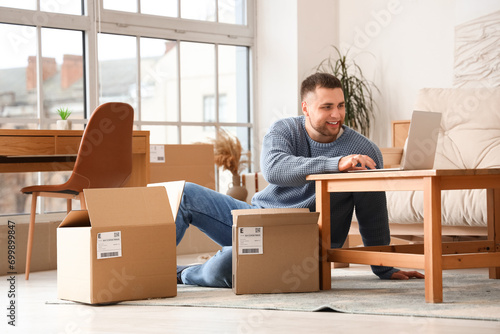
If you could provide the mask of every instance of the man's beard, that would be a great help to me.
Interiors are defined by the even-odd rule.
[[[339,125],[336,132],[334,134],[333,132],[329,130],[327,125],[318,126],[313,124],[311,124],[311,126],[315,131],[319,133],[323,136],[328,137],[336,137],[338,134],[343,124],[343,122],[339,121]]]

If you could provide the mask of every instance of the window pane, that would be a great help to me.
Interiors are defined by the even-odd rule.
[[[178,126],[163,126],[159,125],[157,126],[153,125],[151,126],[142,126],[140,130],[150,131],[150,144],[179,144],[178,130]]]
[[[211,139],[215,138],[215,127],[211,126],[183,126],[181,130],[181,144],[190,144],[199,142],[203,142],[208,143]]]
[[[42,11],[58,13],[66,14],[81,15],[83,14],[82,9],[82,0],[66,0],[62,1],[50,0],[40,0],[40,7]]]
[[[38,123],[27,123],[13,122],[11,123],[0,123],[0,128],[3,129],[38,129]]]
[[[85,128],[85,124],[84,122],[80,123],[78,123],[73,120],[72,121],[73,115],[72,113],[69,120],[71,121],[70,129],[73,130],[84,130]],[[58,129],[57,124],[58,123],[50,123],[48,127],[48,129],[54,130]]]
[[[204,121],[204,111],[208,106],[206,96],[215,96],[215,46],[212,44],[208,44],[185,42],[180,42],[181,86],[181,120],[184,122],[199,122]],[[213,107],[215,109],[215,99],[212,99]]]
[[[219,9],[218,7],[219,22],[233,24],[246,25],[246,0],[219,0],[218,3]]]
[[[177,42],[157,39],[141,38],[141,119],[144,121],[178,121],[179,108],[178,89],[177,50]]]
[[[137,68],[138,69],[136,41],[136,37],[127,36],[104,34],[98,34],[98,52],[99,68],[100,86],[99,88],[100,104],[107,102],[122,102],[129,103],[137,113]],[[136,113],[135,119],[138,118]]]
[[[248,50],[246,47],[232,46],[219,46],[218,60],[219,78],[219,122],[249,122],[249,89],[248,66]]]
[[[37,173],[0,173],[0,184],[3,184],[0,188],[0,196],[2,199],[0,202],[0,215],[6,215],[22,213],[29,213],[30,211],[31,196],[27,196],[19,191],[23,187],[37,184]]]
[[[208,95],[203,97],[203,121],[206,122],[216,122],[216,116],[215,107],[216,103],[214,95]]]
[[[67,203],[66,199],[58,198],[43,197],[43,213],[58,212],[66,212],[67,208]],[[42,184],[47,184],[45,185],[53,184],[55,185],[64,183],[68,180],[71,175],[72,171],[66,171],[62,172],[50,172],[42,173]],[[80,209],[80,201],[76,200],[72,200],[72,209],[76,210]]]
[[[224,131],[225,130],[232,135],[237,137],[239,140],[241,144],[242,148],[242,154],[246,154],[245,155],[242,159],[247,159],[247,155],[249,150],[249,128],[245,127],[224,127]],[[245,165],[245,171],[248,166],[249,165]]]
[[[42,28],[42,59],[44,103],[43,111],[46,118],[60,119],[56,109],[63,108],[68,108],[72,113],[70,119],[84,119],[84,86],[83,71],[84,67],[83,54],[83,33],[80,31]]]
[[[19,9],[23,9],[36,10],[36,0],[21,0],[23,1],[17,0],[0,0],[0,6],[7,7],[15,8]]]
[[[122,11],[129,12],[137,12],[137,0],[103,0],[103,8],[106,9]]]
[[[156,0],[141,0],[141,13],[147,14],[164,16],[173,17],[178,17],[178,0],[164,0],[160,1]]]
[[[0,117],[10,118],[33,117],[37,117],[37,86],[36,37],[36,30],[34,27],[0,24],[0,68]]]
[[[197,20],[204,21],[216,21],[216,15],[215,0],[181,0],[181,18]]]

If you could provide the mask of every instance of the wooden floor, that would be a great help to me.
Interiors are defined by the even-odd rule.
[[[7,324],[7,276],[0,277],[1,314],[0,333],[184,333],[308,333],[368,333],[373,334],[384,333],[442,333],[467,334],[476,332],[481,334],[500,333],[500,322],[411,317],[356,315],[328,312],[307,312],[250,310],[184,307],[99,306],[71,305],[46,305],[47,301],[56,300],[56,271],[50,271],[31,273],[29,281],[25,281],[22,275],[17,276],[17,319],[15,328]],[[368,270],[366,266],[354,266],[348,269],[334,269],[337,270]]]

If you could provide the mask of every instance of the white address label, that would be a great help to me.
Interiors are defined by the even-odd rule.
[[[97,233],[97,259],[113,258],[122,256],[121,231],[115,231],[111,232]]]
[[[165,149],[163,145],[150,145],[150,163],[165,163]]]
[[[238,254],[245,255],[263,254],[263,227],[238,227]]]

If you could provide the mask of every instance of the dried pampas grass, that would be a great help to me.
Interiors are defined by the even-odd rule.
[[[214,144],[215,163],[218,167],[222,167],[224,171],[225,170],[229,170],[233,175],[239,175],[239,173],[244,167],[248,162],[246,159],[242,159],[242,152],[243,150],[240,142],[237,137],[233,136],[223,129],[219,129],[216,139],[212,140],[213,146]]]

